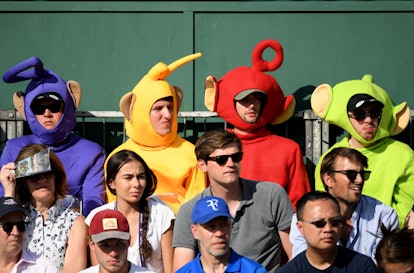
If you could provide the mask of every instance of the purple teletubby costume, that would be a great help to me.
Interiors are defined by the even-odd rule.
[[[13,83],[27,80],[31,80],[24,93],[16,92],[13,98],[14,104],[16,108],[27,122],[33,134],[27,135],[7,141],[6,145],[1,156],[0,167],[10,162],[14,162],[20,150],[27,145],[37,143],[47,145],[53,150],[64,165],[67,177],[68,189],[67,193],[82,201],[82,213],[86,216],[94,208],[103,204],[105,199],[105,191],[103,165],[105,158],[105,150],[99,145],[72,133],[76,125],[76,117],[75,112],[81,97],[81,89],[79,83],[72,81],[66,82],[52,71],[44,69],[42,61],[36,57],[32,57],[18,64],[7,71],[3,76],[3,80],[7,83]],[[62,98],[64,105],[62,116],[56,127],[50,130],[43,127],[37,120],[30,106],[33,100],[39,95],[49,92],[57,93]],[[4,191],[0,183],[0,196],[4,196]],[[26,70],[33,67],[33,70]]]

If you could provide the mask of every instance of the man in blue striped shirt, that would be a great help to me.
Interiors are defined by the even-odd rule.
[[[331,150],[324,158],[321,165],[320,175],[325,187],[325,190],[332,195],[339,201],[342,221],[342,230],[337,244],[361,253],[370,257],[374,260],[375,250],[381,238],[382,233],[380,227],[381,223],[387,228],[394,230],[398,228],[398,217],[394,209],[371,197],[361,194],[364,184],[371,172],[364,168],[368,168],[368,159],[362,153],[355,149],[344,147],[339,147]],[[293,257],[306,249],[306,243],[304,238],[300,233],[296,225],[297,221],[296,213],[292,219],[291,225],[290,240],[293,245],[292,254]]]

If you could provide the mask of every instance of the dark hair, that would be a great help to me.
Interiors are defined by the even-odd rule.
[[[386,263],[406,263],[410,264],[414,267],[414,231],[406,228],[392,232],[384,228],[384,226],[380,226],[384,235],[376,249],[375,256],[378,266],[378,270],[383,271]]]
[[[321,164],[320,173],[320,178],[324,185],[326,191],[329,191],[324,181],[323,176],[325,173],[329,173],[335,170],[335,165],[338,161],[338,157],[348,158],[353,163],[361,165],[365,168],[368,168],[368,158],[358,151],[358,150],[346,147],[337,147],[328,152],[323,159]]]
[[[52,150],[50,150],[50,162],[52,171],[55,177],[55,190],[54,195],[55,199],[62,198],[66,197],[67,187],[67,183],[65,170],[63,164]],[[27,205],[31,200],[31,194],[28,189],[25,180],[26,177],[16,178],[16,198],[20,200],[22,204]],[[20,151],[15,162],[22,160],[49,148],[47,146],[40,144],[29,144],[20,150]]]
[[[162,101],[162,100],[166,101],[173,102],[174,98],[173,100],[173,96],[168,96],[155,100],[158,101]]]
[[[140,162],[143,166],[145,171],[146,185],[142,196],[140,200],[138,205],[139,209],[143,216],[143,221],[142,226],[143,230],[142,237],[142,242],[140,246],[140,252],[142,253],[145,260],[149,259],[151,257],[152,249],[151,245],[147,238],[148,230],[149,212],[150,214],[148,205],[147,198],[153,194],[156,188],[157,184],[157,179],[155,175],[143,159],[139,155],[132,151],[128,150],[121,150],[112,155],[109,159],[106,166],[106,184],[108,188],[112,194],[116,195],[116,190],[112,189],[109,185],[110,181],[115,180],[117,174],[122,167],[126,164],[132,161],[136,161]]]
[[[302,219],[305,205],[310,201],[325,200],[332,200],[336,205],[339,213],[340,207],[338,202],[335,197],[328,193],[323,191],[312,191],[306,193],[297,201],[296,205],[297,219],[300,220]]]
[[[231,144],[236,144],[240,152],[242,149],[242,144],[240,140],[236,135],[231,132],[227,131],[223,129],[214,129],[205,133],[196,141],[195,148],[195,153],[198,161],[199,159],[206,161],[211,153],[218,149],[221,149]]]

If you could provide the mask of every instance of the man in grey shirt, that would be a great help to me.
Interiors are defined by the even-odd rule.
[[[281,245],[290,259],[292,246],[289,241],[290,222],[293,214],[293,207],[284,189],[276,183],[250,181],[240,178],[240,162],[242,158],[242,145],[238,137],[232,133],[221,129],[216,129],[206,133],[197,140],[195,151],[200,169],[207,173],[210,184],[208,188],[188,202],[181,206],[175,222],[173,239],[174,255],[174,271],[195,258],[198,251],[197,241],[191,235],[191,212],[196,202],[206,196],[217,196],[223,198],[228,205],[231,214],[234,220],[232,226],[230,246],[238,253],[260,263],[271,273],[275,272],[280,267],[281,259]]]

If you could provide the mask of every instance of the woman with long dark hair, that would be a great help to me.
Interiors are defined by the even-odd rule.
[[[106,209],[113,209],[118,210],[125,215],[129,223],[131,236],[130,246],[128,252],[128,260],[133,263],[142,266],[159,273],[172,273],[172,259],[173,255],[172,242],[173,223],[175,216],[173,212],[169,207],[154,200],[150,197],[154,192],[157,185],[157,178],[142,158],[134,152],[127,150],[121,150],[111,156],[108,160],[106,168],[106,183],[111,192],[117,197],[116,201],[104,205],[93,210],[85,220],[88,225],[95,214],[99,211]],[[94,263],[94,257],[91,257],[92,263]]]

